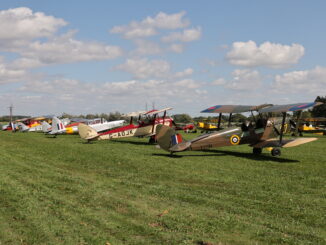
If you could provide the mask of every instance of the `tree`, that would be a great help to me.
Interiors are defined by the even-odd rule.
[[[192,121],[192,118],[187,114],[176,114],[172,116],[173,120],[177,123],[188,123]]]
[[[115,112],[110,112],[110,114],[108,116],[107,120],[110,121],[118,120],[122,118],[121,113],[117,111]]]
[[[315,117],[326,117],[326,96],[324,97],[318,96],[315,101],[316,102],[321,102],[325,103],[319,106],[314,107],[311,112],[312,116]]]
[[[234,122],[246,122],[244,121],[248,120],[248,118],[242,114],[238,113],[233,115],[232,116],[231,120]]]

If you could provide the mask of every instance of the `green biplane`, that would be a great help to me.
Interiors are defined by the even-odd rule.
[[[189,150],[203,150],[215,147],[229,146],[233,146],[241,144],[247,144],[253,148],[253,154],[261,154],[263,148],[272,148],[271,153],[274,156],[281,156],[281,148],[284,148],[296,146],[316,140],[318,138],[303,138],[283,139],[287,112],[292,112],[306,109],[323,104],[319,102],[311,102],[309,103],[300,103],[284,105],[276,105],[266,104],[258,106],[228,105],[220,105],[214,106],[202,111],[204,113],[220,113],[219,119],[224,112],[230,114],[230,119],[231,120],[232,113],[255,112],[259,112],[257,117],[253,116],[254,120],[248,123],[243,123],[242,127],[231,127],[215,132],[201,135],[189,141],[184,140],[181,135],[176,133],[174,129],[163,125],[158,125],[157,127],[156,136],[159,147],[171,153],[179,152]],[[272,112],[277,113],[282,113],[282,117],[266,117],[265,115]]]

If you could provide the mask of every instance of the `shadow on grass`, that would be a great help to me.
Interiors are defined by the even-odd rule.
[[[155,144],[151,144],[147,142],[138,141],[124,140],[113,140],[110,142],[127,144],[142,145],[150,145],[148,146],[152,145],[152,146]]]
[[[269,161],[283,163],[297,163],[301,161],[297,160],[296,160],[279,157],[275,157],[264,154],[258,155],[256,155],[252,153],[248,153],[231,151],[217,150],[205,150],[200,152],[202,152],[208,153],[206,154],[184,154],[180,155],[172,154],[159,154],[155,153],[152,155],[158,156],[162,156],[174,158],[191,157],[203,157],[216,156],[214,157],[229,155],[242,158],[245,158],[256,161]],[[209,154],[209,153],[213,153],[214,154]]]

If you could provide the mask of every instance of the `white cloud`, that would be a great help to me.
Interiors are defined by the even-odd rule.
[[[272,68],[285,68],[291,65],[298,63],[299,59],[304,55],[304,48],[301,44],[284,45],[275,43],[265,42],[258,47],[254,41],[249,41],[247,42],[234,42],[231,51],[227,52],[226,58],[231,64],[236,65],[250,67],[264,66]]]
[[[112,33],[118,33],[122,34],[124,38],[129,39],[137,38],[146,37],[152,36],[158,34],[157,29],[168,29],[172,30],[173,29],[184,28],[189,25],[189,21],[183,18],[186,12],[182,11],[182,12],[170,15],[162,12],[158,13],[155,17],[148,17],[141,21],[133,21],[128,24],[130,25],[118,26],[113,27],[110,31]]]
[[[157,59],[153,60],[150,60],[146,58],[131,58],[126,60],[126,62],[115,67],[114,70],[124,71],[132,74],[134,79],[139,79],[162,78],[170,80],[176,78],[178,79],[189,76],[193,74],[193,68],[187,68],[183,71],[174,73],[171,71],[171,67],[170,63],[164,60]]]
[[[226,84],[226,80],[223,78],[219,78],[215,80],[210,84],[215,85],[225,85]]]
[[[140,110],[144,105],[143,103],[147,101],[155,101],[157,105],[176,106],[182,101],[191,101],[196,98],[199,99],[201,95],[207,93],[205,90],[201,89],[202,84],[198,83],[191,79],[185,79],[177,80],[173,82],[165,80],[149,80],[143,81],[135,80],[116,82],[107,82],[102,84],[86,83],[77,80],[64,78],[58,78],[51,80],[30,80],[15,93],[19,92],[21,96],[16,96],[15,105],[19,106],[26,102],[25,110],[29,110],[30,105],[37,101],[40,104],[37,111],[41,108],[47,113],[56,113],[65,111],[72,113],[84,113],[106,112],[116,110],[123,112],[128,112],[134,110]],[[27,96],[35,96],[27,102],[23,99]],[[108,97],[110,102],[110,108],[107,107]],[[2,101],[0,94],[0,102]]]
[[[21,81],[26,75],[26,71],[22,69],[13,69],[7,66],[4,61],[4,58],[0,56],[0,84],[2,84],[14,82]]]
[[[55,37],[46,42],[36,41],[23,46],[16,50],[22,57],[14,61],[12,65],[13,67],[28,68],[36,67],[45,65],[69,63],[83,61],[100,60],[113,59],[122,55],[122,51],[120,47],[115,46],[111,46],[96,42],[85,42],[74,39],[73,36],[76,32],[69,32],[61,36]]]
[[[173,32],[168,35],[161,38],[162,41],[165,42],[173,42],[177,41],[184,42],[189,42],[197,40],[201,37],[201,28],[197,27],[197,28],[183,30],[182,32]]]
[[[212,82],[211,85],[223,86],[228,89],[245,91],[254,90],[261,87],[262,80],[261,76],[259,72],[255,70],[243,69],[237,69],[232,72],[232,74],[233,78],[231,80],[227,80],[223,78],[219,78]]]
[[[114,69],[124,71],[132,74],[134,78],[139,79],[156,78],[160,78],[168,76],[170,73],[171,68],[169,63],[167,61],[163,60],[148,60],[147,58],[143,58],[139,59],[138,58],[134,59],[127,59],[125,63],[117,66]]]
[[[15,40],[20,39],[27,40],[42,37],[48,37],[52,35],[56,32],[58,28],[66,25],[67,23],[62,19],[51,16],[47,16],[41,12],[37,12],[33,13],[31,9],[24,7],[20,7],[22,8],[17,8],[5,10],[0,11],[0,41],[7,40]]]
[[[68,24],[62,19],[46,15],[41,12],[33,12],[31,9],[24,7],[0,11],[0,51],[10,52],[21,55],[20,57],[7,66],[13,69],[27,69],[52,64],[69,63],[83,61],[112,59],[121,56],[122,52],[121,47],[106,45],[102,43],[89,41],[87,42],[74,39],[75,31],[70,31],[63,35],[59,36],[55,35],[59,28]]]
[[[274,82],[272,86],[277,92],[290,93],[314,94],[315,95],[326,94],[326,67],[318,66],[311,70],[295,71],[286,73],[282,75],[276,75]]]
[[[130,53],[133,55],[142,55],[140,56],[147,55],[152,55],[159,54],[163,52],[162,48],[156,43],[152,41],[141,39],[137,39],[133,42],[136,44],[137,48],[133,51]]]
[[[184,45],[182,44],[171,44],[168,48],[168,50],[176,53],[182,53],[184,49]]]
[[[181,78],[187,76],[189,76],[193,74],[193,69],[189,68],[185,69],[185,70],[181,72],[177,72],[175,75],[176,78]]]

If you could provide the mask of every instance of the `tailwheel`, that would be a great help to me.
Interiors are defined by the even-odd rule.
[[[262,153],[262,148],[253,148],[253,154],[254,154],[258,155]]]
[[[153,144],[157,142],[156,141],[155,136],[151,136],[149,139],[149,144]]]
[[[281,154],[281,149],[279,148],[273,148],[271,152],[272,156],[280,156]]]

